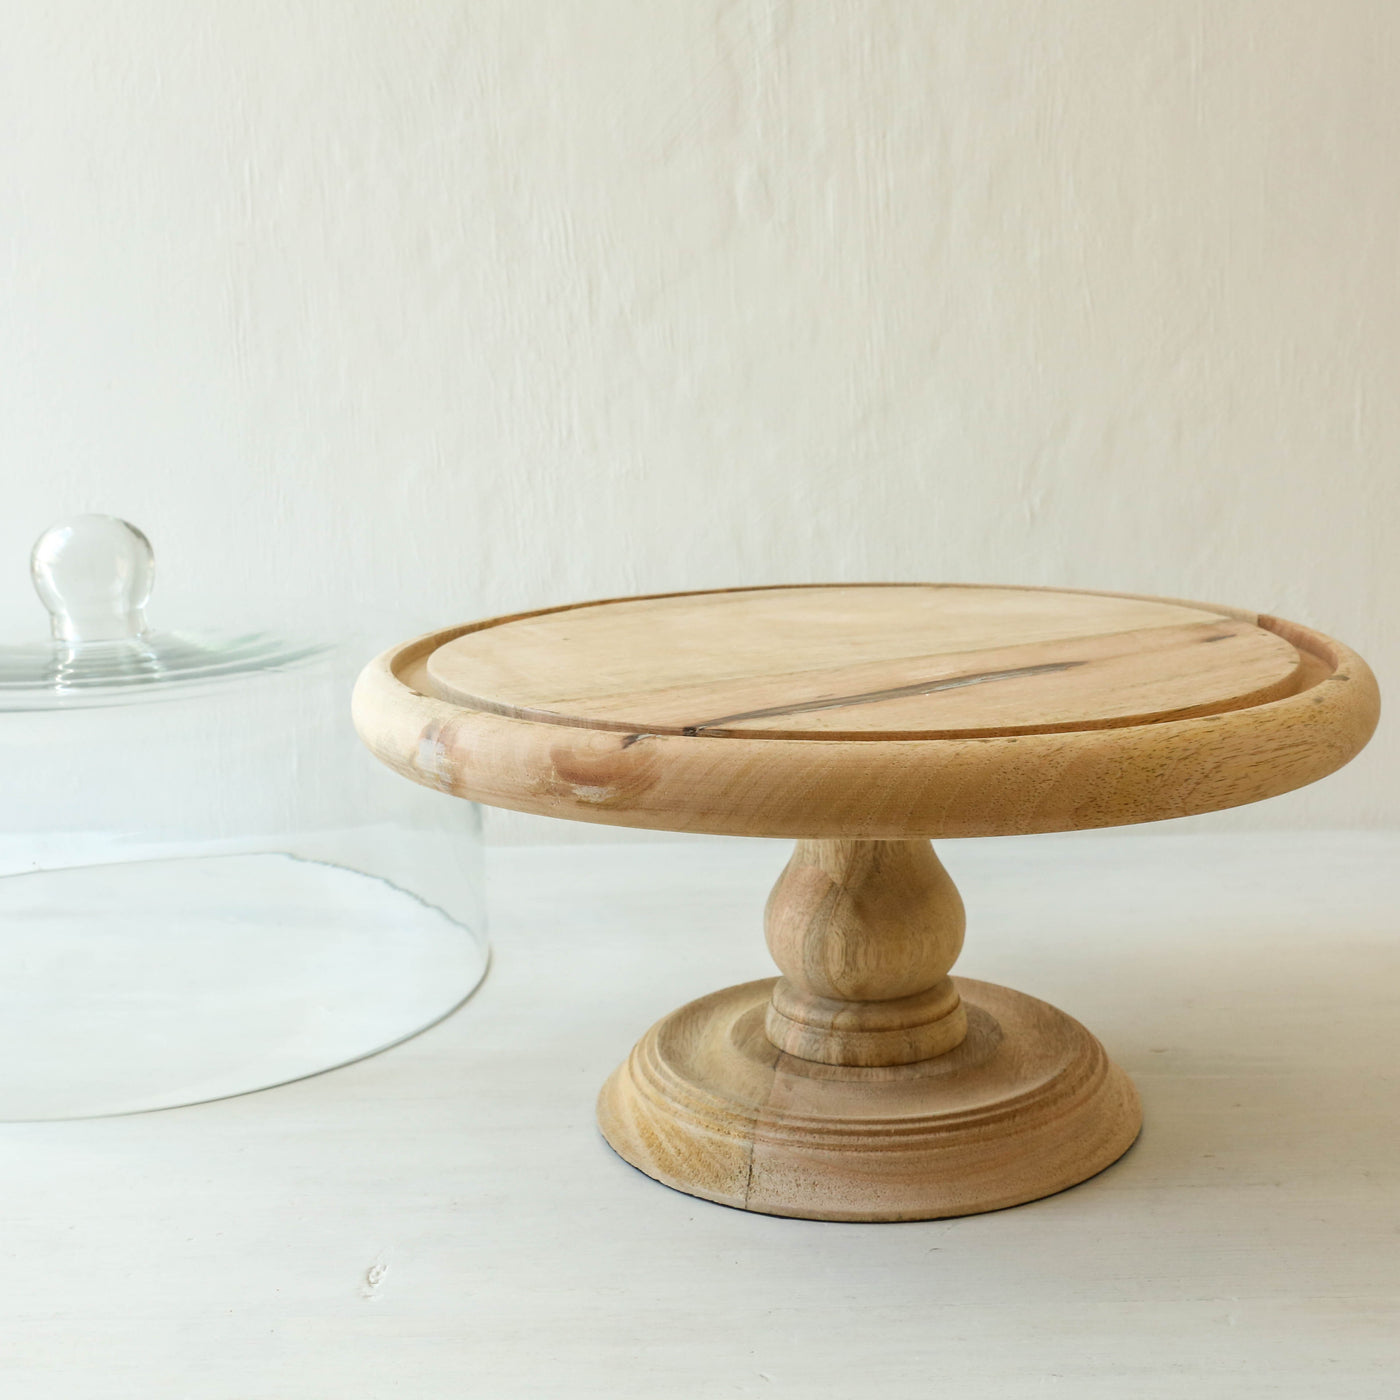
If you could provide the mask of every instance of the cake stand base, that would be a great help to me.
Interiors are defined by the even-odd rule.
[[[822,1063],[779,1051],[764,1031],[775,978],[735,986],[689,1003],[653,1026],[604,1086],[597,1104],[601,1131],[617,1153],[648,1176],[685,1193],[741,1209],[770,1215],[844,1221],[899,1221],[967,1215],[1016,1205],[1061,1191],[1105,1169],[1128,1149],[1141,1129],[1141,1106],[1131,1082],[1081,1024],[1044,1002],[1001,986],[956,977],[954,983],[967,1013],[967,1035],[953,1050],[914,1063],[869,1067]]]

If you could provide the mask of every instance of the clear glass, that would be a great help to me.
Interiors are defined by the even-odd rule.
[[[0,754],[7,780],[0,816],[0,1033],[0,1120],[79,1117],[175,1106],[288,1082],[374,1053],[423,1029],[457,1007],[482,980],[488,961],[481,897],[479,813],[472,804],[404,783],[373,760],[354,735],[348,707],[354,676],[373,646],[350,639],[330,648],[261,637],[164,637],[145,628],[140,568],[125,569],[126,590],[88,585],[103,573],[51,549],[41,559],[55,602],[53,644],[0,651]],[[144,620],[140,634],[88,640],[115,617]],[[89,527],[76,537],[126,548],[122,532]],[[70,606],[77,580],[86,590],[82,608]]]

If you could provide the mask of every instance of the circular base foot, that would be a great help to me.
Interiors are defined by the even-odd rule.
[[[1142,1116],[1135,1089],[1091,1034],[1071,1018],[1046,1003],[1001,986],[956,978],[968,1017],[968,1036],[955,1050],[919,1063],[877,1069],[827,1065],[781,1053],[766,1037],[763,1023],[774,979],[729,988],[683,1006],[649,1030],[601,1091],[597,1110],[603,1134],[620,1156],[651,1177],[686,1193],[742,1209],[779,1216],[856,1221],[929,1219],[983,1212],[1035,1200],[1085,1180],[1118,1159],[1136,1139]]]

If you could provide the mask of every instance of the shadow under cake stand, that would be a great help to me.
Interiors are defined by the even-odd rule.
[[[913,1220],[993,1210],[1052,1194],[1101,1171],[1128,1149],[1140,1129],[1141,1109],[1132,1083],[1077,1020],[1021,991],[949,975],[964,938],[964,906],[929,839],[1061,831],[1139,823],[1228,808],[1299,788],[1339,768],[1365,745],[1378,718],[1378,693],[1367,664],[1343,645],[1299,625],[1234,609],[1134,596],[982,586],[873,584],[752,589],[612,600],[498,618],[441,631],[387,652],[366,668],[355,691],[355,724],[370,749],[408,778],[485,804],[568,819],[685,832],[797,838],[797,847],[766,905],[766,941],[782,976],[720,990],[682,1007],[650,1029],[601,1091],[597,1116],[608,1143],[639,1170],[684,1192],[755,1212],[833,1220]]]

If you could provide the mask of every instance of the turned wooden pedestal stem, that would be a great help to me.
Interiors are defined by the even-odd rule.
[[[501,807],[614,825],[798,840],[767,906],[766,937],[782,976],[726,989],[681,1007],[649,1030],[601,1091],[597,1116],[609,1144],[643,1172],[684,1192],[755,1211],[823,1219],[898,1220],[981,1212],[1047,1195],[1094,1175],[1129,1148],[1141,1121],[1136,1093],[1091,1034],[1067,1015],[1023,993],[950,975],[963,938],[963,904],[928,839],[1074,830],[1160,820],[1257,801],[1323,778],[1361,750],[1377,721],[1378,690],[1363,660],[1329,637],[1275,617],[1170,599],[962,585],[874,584],[753,589],[605,601],[465,624],[392,649],[366,669],[356,689],[355,722],[373,752],[413,781]]]
[[[777,1048],[798,1058],[837,1065],[878,1067],[919,1062],[957,1047],[966,1036],[967,1018],[949,972],[962,947],[965,918],[961,897],[928,841],[809,840],[800,842],[766,904],[765,927],[768,947],[783,976],[776,982],[765,1020],[766,1034]]]
[[[1140,1130],[1140,1106],[1131,1084],[1086,1030],[1053,1008],[1014,991],[948,976],[963,943],[963,901],[928,841],[802,840],[771,893],[765,919],[768,945],[784,976],[729,989],[682,1008],[653,1027],[601,1091],[598,1109],[601,1129],[616,1151],[640,1170],[680,1190],[741,1208],[773,1214],[852,1220],[914,1219],[985,1211],[1050,1194],[1098,1172],[1126,1151]]]

